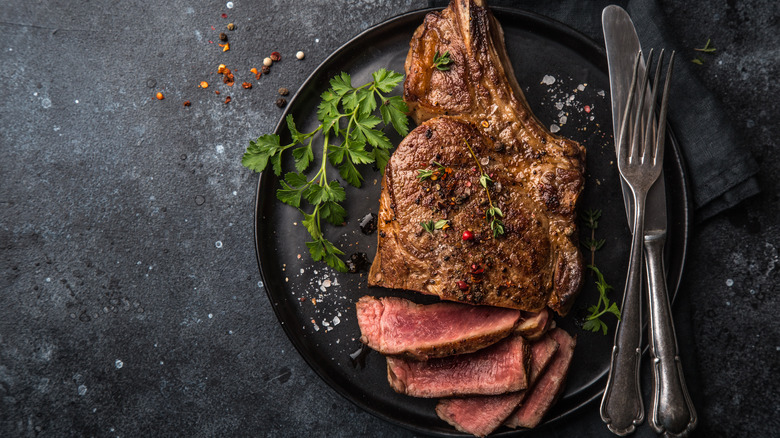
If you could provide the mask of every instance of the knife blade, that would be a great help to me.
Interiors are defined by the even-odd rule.
[[[622,318],[617,323],[608,379],[600,407],[600,416],[611,432],[622,436],[632,433],[644,419],[644,409],[639,381],[639,369],[641,357],[642,334],[641,329],[642,297],[641,290],[627,287],[622,300],[621,308]],[[624,114],[638,53],[641,47],[632,22],[627,13],[620,7],[612,5],[605,8],[602,13],[602,24],[605,40],[609,72],[613,120],[613,134],[617,151],[621,142],[620,135]],[[627,184],[621,179],[624,201],[628,217],[629,227],[633,230],[633,195]],[[642,77],[645,69],[643,60],[639,59],[638,76]],[[647,216],[653,214],[653,210],[646,208]],[[636,110],[628,114],[637,114]]]

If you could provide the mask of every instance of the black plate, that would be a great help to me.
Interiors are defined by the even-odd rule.
[[[366,274],[341,274],[311,260],[305,245],[309,236],[300,223],[300,212],[275,200],[278,179],[269,171],[261,175],[257,193],[255,238],[258,262],[266,290],[278,318],[291,341],[313,370],[337,392],[372,414],[413,431],[443,436],[463,435],[437,417],[434,410],[436,400],[417,399],[396,394],[387,383],[384,359],[377,353],[368,354],[364,367],[355,367],[348,354],[360,347],[354,304],[363,295],[394,295],[429,303],[431,298],[408,292],[366,287]],[[504,28],[509,55],[532,110],[546,126],[561,121],[556,103],[563,102],[568,119],[558,133],[581,142],[588,149],[586,187],[581,199],[581,211],[592,208],[604,210],[595,236],[607,242],[596,254],[596,262],[615,289],[611,298],[620,302],[627,265],[630,239],[614,156],[607,67],[604,49],[592,40],[562,24],[532,13],[494,8],[495,15]],[[410,37],[429,9],[405,14],[366,30],[336,51],[316,69],[292,100],[286,113],[293,114],[301,131],[310,131],[317,126],[316,108],[330,78],[344,70],[352,75],[354,85],[367,82],[371,73],[382,66],[402,73]],[[579,337],[565,393],[547,417],[547,423],[560,420],[600,396],[605,383],[616,320],[607,316],[611,332],[606,336],[582,331],[577,321],[599,297],[590,277],[569,318],[558,318],[558,324]],[[675,293],[680,280],[686,251],[690,222],[689,189],[678,144],[670,133],[665,157],[670,233],[667,245],[668,288]],[[348,254],[361,250],[373,258],[376,248],[376,236],[361,234],[358,223],[367,212],[377,213],[380,188],[380,173],[364,166],[365,187],[356,190],[341,181],[347,192],[347,224],[342,227],[327,226],[326,236]],[[283,117],[275,132],[290,139]],[[557,78],[552,86],[541,83],[546,74]],[[507,429],[498,429],[497,437],[513,433]],[[395,145],[401,139],[386,131]],[[328,178],[338,178],[338,173],[332,168]],[[570,106],[565,106],[567,96],[574,96]],[[581,83],[584,89],[575,91]]]

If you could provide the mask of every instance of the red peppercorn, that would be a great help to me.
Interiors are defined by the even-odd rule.
[[[460,290],[464,291],[469,289],[469,285],[464,281],[460,280],[456,282]]]
[[[278,52],[275,51],[271,53],[270,58],[273,60],[271,61],[277,62],[281,60],[281,54]]]
[[[473,233],[471,231],[465,230],[462,234],[462,240],[464,241],[468,241],[473,239],[474,237]]]

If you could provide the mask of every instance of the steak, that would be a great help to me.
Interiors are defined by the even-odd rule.
[[[480,394],[487,395],[500,394],[509,391],[518,391],[528,388],[528,369],[530,361],[529,342],[519,336],[513,336],[492,346],[473,353],[421,361],[415,361],[403,358],[387,356],[388,382],[396,392],[412,396],[430,398]]]
[[[483,437],[489,434],[502,424],[509,416],[522,402],[528,391],[523,391],[491,396],[476,396],[465,398],[442,399],[436,407],[437,415],[460,431]],[[548,365],[558,349],[558,343],[548,335],[531,345],[531,366],[529,375],[530,385],[532,387],[542,372]]]
[[[457,0],[442,11],[429,13],[411,40],[405,67],[404,97],[418,126],[402,141],[386,166],[380,200],[377,253],[369,274],[369,285],[405,289],[436,295],[446,300],[539,312],[547,306],[565,316],[581,286],[584,266],[577,242],[576,206],[583,184],[585,150],[578,143],[551,134],[532,114],[518,85],[506,53],[501,27],[481,0]],[[504,235],[494,233],[486,212],[491,205],[501,211]],[[452,62],[437,69],[433,62],[447,52]],[[419,179],[421,169],[431,177]],[[428,223],[429,233],[420,224]]]
[[[558,328],[550,331],[550,336],[559,344],[559,348],[552,362],[530,391],[524,402],[515,413],[511,415],[505,423],[508,427],[514,428],[519,427],[533,428],[539,424],[544,416],[560,395],[564,387],[565,380],[577,340],[561,329]]]
[[[393,297],[377,298],[365,296],[357,302],[357,315],[363,343],[385,355],[400,355],[419,360],[473,352],[493,344],[513,333],[521,318],[521,312],[517,310],[446,302],[424,305],[416,304],[405,299]],[[530,322],[524,325],[539,326],[532,321],[536,319],[534,315],[526,319]],[[533,333],[533,328],[525,331]]]

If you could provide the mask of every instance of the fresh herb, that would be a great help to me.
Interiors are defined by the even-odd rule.
[[[602,331],[605,336],[608,330],[607,325],[599,318],[606,313],[610,313],[616,316],[619,321],[621,318],[621,313],[615,302],[610,302],[607,293],[613,289],[605,280],[602,274],[597,267],[589,264],[588,268],[592,270],[597,276],[596,286],[600,294],[599,300],[596,304],[591,306],[587,309],[590,313],[583,326],[583,329],[594,332]]]
[[[434,222],[433,220],[421,222],[420,224],[423,229],[432,235],[433,235],[435,230],[445,229],[449,227],[449,220],[442,219]]]
[[[585,222],[585,226],[591,230],[591,235],[589,239],[583,239],[582,245],[591,252],[591,265],[595,265],[595,252],[602,248],[606,241],[605,239],[595,239],[595,231],[598,227],[600,218],[602,214],[602,210],[595,210],[589,209],[582,215]]]
[[[428,178],[435,180],[441,177],[445,172],[445,166],[433,160],[433,164],[438,168],[434,169],[417,169],[418,174],[417,176],[418,180],[422,181]]]
[[[703,48],[694,48],[694,50],[701,52],[708,53],[712,53],[716,51],[717,49],[713,47],[711,47],[711,41],[709,38]]]
[[[436,50],[433,62],[434,67],[441,71],[446,71],[450,70],[450,66],[453,61],[451,60],[449,51],[445,51],[443,55],[441,55]]]
[[[711,39],[708,39],[704,47],[702,48],[694,48],[695,51],[706,53],[714,53],[717,49],[711,46]],[[704,58],[701,56],[697,56],[691,61],[698,65],[704,65]]]
[[[363,178],[356,165],[375,163],[382,172],[388,161],[392,145],[387,137],[377,126],[382,122],[386,125],[392,125],[401,136],[408,135],[407,107],[401,96],[385,97],[403,80],[403,74],[381,69],[373,73],[373,80],[359,87],[354,87],[348,74],[344,72],[330,80],[330,88],[321,95],[322,100],[318,108],[317,117],[321,124],[311,132],[300,133],[291,114],[285,119],[293,142],[285,145],[280,145],[280,136],[273,134],[264,135],[251,142],[242,159],[242,164],[253,171],[262,172],[270,165],[275,175],[280,176],[282,172],[282,154],[290,148],[297,172],[286,173],[276,194],[279,200],[300,210],[304,217],[302,222],[314,240],[306,243],[312,257],[316,261],[324,260],[329,266],[346,273],[347,268],[340,256],[345,254],[323,236],[321,225],[322,219],[334,225],[341,225],[347,213],[341,204],[346,198],[346,192],[337,180],[328,180],[327,163],[337,168],[342,178],[355,187],[361,187]],[[304,174],[314,160],[313,142],[316,137],[321,141],[322,159],[317,171],[311,178]],[[301,208],[302,198],[314,207],[308,213]],[[382,120],[374,115],[378,105]]]
[[[493,204],[490,194],[488,184],[494,182],[484,171],[480,162],[468,142],[464,138],[464,142],[475,161],[477,165],[480,175],[479,181],[485,190],[488,200],[489,206],[485,214],[486,220],[489,221],[492,232],[494,237],[505,234],[505,230],[504,225],[500,218],[504,216],[501,210]]]

